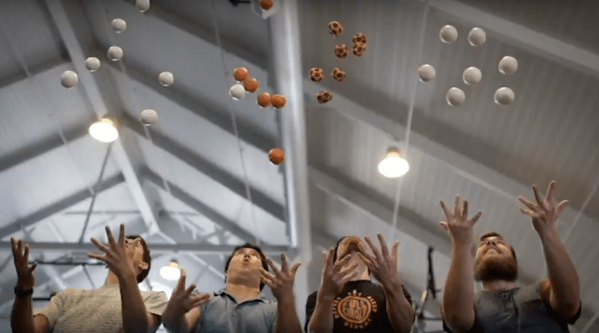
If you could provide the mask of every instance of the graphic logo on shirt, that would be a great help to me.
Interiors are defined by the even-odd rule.
[[[378,309],[377,304],[373,297],[369,296],[362,296],[363,294],[358,292],[354,289],[352,292],[348,292],[346,297],[337,297],[333,303],[333,310],[334,318],[336,319],[340,318],[344,320],[344,326],[355,329],[361,329],[369,325],[372,320],[370,317],[372,313],[376,313]]]

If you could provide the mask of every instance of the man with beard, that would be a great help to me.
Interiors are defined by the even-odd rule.
[[[440,223],[449,233],[453,242],[453,256],[444,291],[442,315],[444,319],[444,330],[455,333],[468,332],[498,333],[503,332],[534,333],[532,332],[557,333],[569,332],[567,324],[574,324],[581,313],[580,289],[578,275],[559,237],[557,226],[558,217],[568,205],[568,201],[557,202],[555,180],[550,185],[545,198],[539,194],[536,185],[532,185],[536,203],[519,196],[519,200],[527,207],[520,209],[522,213],[532,218],[533,226],[539,235],[542,243],[550,278],[528,286],[521,287],[515,282],[518,276],[517,261],[514,250],[500,234],[493,232],[483,234],[480,238],[474,262],[470,248],[473,226],[483,213],[479,211],[473,218],[468,219],[468,201],[461,204],[459,196],[456,197],[455,208],[452,212],[445,202],[440,201],[448,221]],[[473,289],[474,279],[482,282],[483,290],[475,294]]]
[[[336,247],[331,249],[328,254],[323,251],[324,265],[320,289],[309,296],[306,305],[306,318],[305,331],[314,333],[361,332],[375,332],[379,333],[394,332],[406,333],[410,330],[415,317],[411,302],[411,297],[401,282],[398,272],[398,250],[399,242],[395,242],[390,252],[382,235],[378,234],[381,245],[380,251],[369,237],[365,238],[373,254],[367,251],[363,241],[357,236],[347,236],[340,239]],[[371,273],[382,285],[371,282],[370,277]]]
[[[282,263],[280,269],[271,258],[266,258],[260,247],[247,243],[234,249],[225,266],[225,288],[211,295],[195,291],[195,283],[185,289],[186,274],[183,270],[177,286],[173,291],[171,298],[163,315],[164,327],[171,333],[198,333],[207,332],[230,333],[302,333],[301,325],[296,311],[293,287],[295,274],[301,264],[300,261],[290,268],[285,254],[281,254]],[[270,287],[278,302],[272,302],[261,292],[265,284]],[[268,265],[273,269],[272,273],[268,271]]]

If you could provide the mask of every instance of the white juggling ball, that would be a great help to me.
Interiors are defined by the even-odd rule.
[[[232,86],[229,91],[230,96],[235,100],[239,100],[244,98],[246,93],[246,91],[243,85],[238,83]]]
[[[118,61],[122,59],[123,55],[123,51],[120,47],[116,46],[111,46],[108,51],[107,54],[108,58],[113,61]]]
[[[156,123],[158,119],[158,115],[156,111],[151,109],[147,109],[142,111],[140,115],[140,119],[143,124],[147,126],[152,125]]]
[[[165,87],[167,87],[171,86],[174,82],[174,77],[172,73],[170,72],[161,72],[159,75],[158,79],[159,83]]]
[[[136,8],[142,12],[146,12],[150,7],[150,0],[136,0]]]
[[[418,68],[418,72],[419,78],[422,82],[428,82],[432,80],[436,77],[436,72],[433,66],[432,66],[428,64],[424,64]]]
[[[465,99],[465,94],[461,89],[454,87],[453,87],[448,90],[447,96],[446,94],[446,99],[449,105],[454,106],[460,106],[464,103]]]
[[[484,30],[480,28],[476,27],[470,31],[470,32],[468,36],[468,40],[471,45],[475,47],[477,47],[485,43],[486,41],[486,34]]]
[[[78,74],[72,71],[65,71],[61,76],[61,84],[66,88],[72,88],[77,85],[78,81]]]
[[[502,105],[506,105],[510,104],[514,101],[515,97],[513,90],[507,87],[501,87],[495,92],[494,96],[494,100],[497,104]]]
[[[517,60],[513,57],[510,56],[506,56],[501,59],[499,63],[498,68],[501,73],[506,75],[510,75],[514,74],[517,70],[518,68],[518,64]]]
[[[449,25],[445,25],[445,26],[441,28],[439,35],[442,42],[447,43],[452,43],[456,41],[458,37],[458,33],[457,29],[453,26]]]
[[[481,81],[482,77],[482,73],[478,68],[474,67],[468,67],[463,73],[463,80],[466,84],[470,85],[474,85],[479,83]]]
[[[126,30],[127,26],[126,22],[122,19],[120,18],[116,18],[111,21],[111,25],[114,30],[118,33],[120,33]]]
[[[94,57],[90,57],[86,59],[85,64],[86,68],[91,72],[95,72],[96,71],[100,68],[101,64],[100,60],[98,58]]]

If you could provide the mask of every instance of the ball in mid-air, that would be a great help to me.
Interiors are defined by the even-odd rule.
[[[95,72],[96,71],[100,68],[101,64],[100,60],[98,58],[94,57],[90,57],[86,59],[85,64],[86,68],[91,72]]]
[[[486,34],[484,30],[480,28],[476,27],[470,31],[470,32],[468,36],[468,40],[471,45],[475,47],[476,47],[483,45],[486,41]]]
[[[136,2],[135,4],[138,10],[139,10],[142,12],[146,12],[150,7],[150,0],[136,0]]]
[[[424,82],[428,82],[433,80],[436,76],[436,72],[433,66],[432,66],[428,64],[424,64],[418,68],[418,74],[420,81]]]
[[[365,35],[362,33],[357,33],[353,36],[352,40],[354,44],[356,44],[361,43],[366,44],[367,40],[366,39],[366,35]]]
[[[263,108],[267,107],[271,105],[271,95],[265,92],[261,92],[263,93],[258,94],[257,101],[258,105]]]
[[[340,22],[336,21],[330,21],[328,25],[328,29],[331,35],[338,36],[342,34],[344,30],[343,26]]]
[[[243,67],[236,67],[233,74],[235,80],[239,82],[243,82],[244,81],[248,78],[249,74],[249,72],[247,68]]]
[[[367,44],[363,43],[358,43],[354,45],[352,49],[354,55],[358,56],[362,56],[364,54],[366,50]]]
[[[158,115],[156,111],[151,109],[146,109],[141,112],[140,117],[141,122],[145,125],[148,126],[152,125],[156,123],[158,119]]]
[[[61,84],[66,88],[72,88],[77,85],[78,81],[78,74],[72,71],[65,71],[61,76]]]
[[[462,106],[465,100],[465,94],[461,89],[454,87],[453,87],[449,89],[447,95],[446,93],[446,97],[447,103],[451,106]]]
[[[456,28],[454,26],[450,25],[445,25],[445,26],[441,28],[439,35],[440,38],[443,43],[452,43],[456,41],[458,37],[458,32]]]
[[[122,49],[120,47],[116,46],[111,46],[108,51],[107,54],[108,58],[113,61],[118,61],[122,59],[123,55],[124,54]]]
[[[244,81],[244,85],[245,90],[251,93],[252,93],[258,90],[259,88],[259,82],[257,79],[253,78],[248,78]]]
[[[499,63],[498,68],[501,73],[506,75],[510,75],[514,74],[517,70],[518,68],[518,64],[517,60],[513,57],[510,56],[506,56],[501,59]]]
[[[325,78],[324,71],[320,68],[312,68],[311,70],[310,68],[309,76],[311,80],[315,82],[319,82],[323,80]]]
[[[268,10],[272,8],[274,5],[274,1],[272,0],[260,0],[259,3],[260,7],[264,10]]]
[[[271,103],[274,108],[278,109],[283,108],[286,104],[287,100],[285,96],[278,94],[276,94],[271,96]]]
[[[171,86],[174,82],[174,77],[172,73],[170,72],[161,72],[158,77],[158,80],[161,85],[165,87],[167,87]]]
[[[244,86],[239,83],[236,83],[230,88],[229,93],[231,97],[235,100],[239,100],[245,97],[246,91],[244,87]]]
[[[126,22],[122,19],[120,18],[116,18],[111,21],[111,25],[114,30],[118,33],[120,33],[126,30],[127,26]]]
[[[513,90],[507,87],[501,87],[496,91],[494,95],[494,102],[500,105],[505,105],[503,106],[510,104],[514,101],[515,97]]]
[[[478,68],[474,67],[470,67],[466,69],[465,69],[463,73],[463,80],[466,84],[470,85],[474,85],[479,83],[481,81],[482,77],[482,73]]]
[[[316,97],[318,102],[321,104],[323,104],[328,102],[332,100],[333,96],[331,92],[327,91],[320,91],[317,95]]]
[[[273,164],[278,165],[282,163],[285,159],[285,153],[282,149],[276,148],[269,150],[269,159]]]
[[[349,52],[349,51],[348,47],[344,44],[339,44],[335,46],[335,55],[339,58],[341,59],[346,58]]]
[[[339,82],[343,81],[346,77],[346,72],[341,69],[337,67],[333,69],[331,74],[334,79]]]

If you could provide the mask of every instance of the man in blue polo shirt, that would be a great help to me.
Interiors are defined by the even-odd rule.
[[[281,254],[281,265],[280,270],[271,259],[265,257],[261,249],[257,246],[247,243],[235,248],[228,260],[225,267],[225,288],[213,294],[195,292],[195,284],[185,289],[185,272],[183,272],[167,306],[163,314],[164,327],[171,333],[198,333],[202,332],[243,333],[302,333],[302,328],[296,311],[293,288],[295,274],[301,263],[297,263],[290,269],[286,256]],[[266,283],[271,289],[278,302],[268,301],[261,292]],[[269,264],[272,269],[272,273],[268,271]]]

